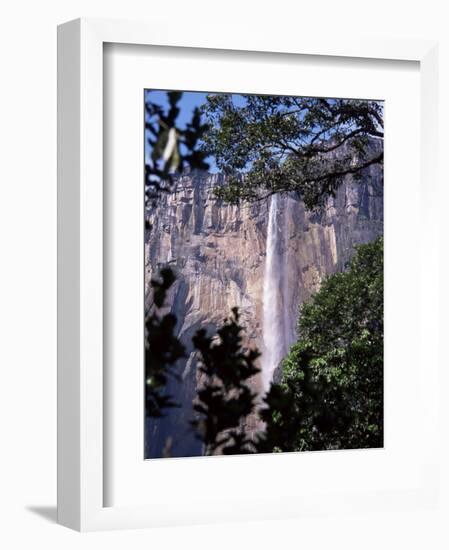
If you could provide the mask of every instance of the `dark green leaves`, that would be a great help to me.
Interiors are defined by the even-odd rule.
[[[191,424],[204,446],[204,454],[226,454],[382,447],[383,443],[383,240],[379,238],[373,242],[359,247],[346,272],[334,274],[324,281],[320,290],[301,308],[299,320],[299,339],[283,361],[281,384],[273,384],[261,405],[247,383],[259,372],[255,364],[260,354],[257,350],[246,350],[243,345],[243,332],[237,308],[232,309],[232,314],[213,335],[199,329],[192,340],[199,359],[197,397],[194,403],[195,417]],[[147,416],[161,417],[165,408],[177,406],[165,390],[169,376],[177,378],[176,362],[185,357],[185,350],[175,335],[176,319],[171,313],[161,316],[155,312],[147,318],[146,397]],[[163,269],[159,279],[152,281],[155,305],[160,308],[174,279],[171,269]],[[256,422],[257,414],[265,429],[257,437],[249,438],[247,426],[249,416]]]
[[[167,292],[174,282],[175,280],[175,276],[173,272],[170,268],[166,267],[160,270],[160,279],[154,279],[150,282],[153,289],[153,299],[155,304],[157,308],[162,308],[165,298]]]
[[[244,423],[249,414],[254,412],[256,396],[247,385],[248,380],[260,371],[254,364],[259,355],[257,350],[244,351],[242,347],[242,328],[239,323],[238,308],[234,308],[230,317],[218,331],[216,336],[208,336],[205,330],[199,330],[192,340],[199,353],[200,362],[199,371],[203,381],[200,385],[194,409],[199,415],[192,423],[205,446],[205,454],[213,454],[220,450],[225,454],[234,454],[255,452],[244,430]]]
[[[256,200],[277,192],[297,191],[309,209],[322,209],[328,196],[333,196],[347,174],[357,175],[370,165],[383,163],[383,118],[382,105],[378,102],[370,101],[272,96],[244,96],[244,103],[237,105],[232,102],[231,96],[218,94],[209,96],[204,111],[210,127],[204,137],[205,147],[215,155],[218,167],[225,173],[232,175],[230,183],[226,188],[217,189],[218,197],[234,203],[240,200]]]
[[[374,242],[357,247],[357,252],[350,264],[347,272],[333,275],[324,282],[321,288],[301,310],[299,320],[299,339],[283,362],[282,383],[278,389],[272,389],[275,395],[267,397],[271,410],[266,412],[267,437],[283,450],[316,450],[381,447],[383,443],[383,240],[379,238]],[[278,429],[285,433],[284,443],[277,438]]]
[[[145,106],[145,122],[146,138],[150,148],[150,154],[145,166],[145,179],[146,205],[149,209],[154,203],[160,192],[171,190],[173,174],[181,172],[186,168],[207,170],[209,166],[205,159],[210,155],[206,147],[200,147],[203,136],[209,126],[203,123],[199,109],[194,109],[191,120],[182,129],[178,121],[181,111],[180,103],[184,92],[174,91],[167,92],[168,107],[164,109],[161,105],[149,100],[150,94],[148,94]]]
[[[163,268],[160,274],[160,280],[152,280],[151,284],[154,291],[154,298],[155,310],[147,316],[145,324],[145,404],[147,417],[162,417],[165,409],[178,406],[167,392],[166,388],[169,377],[179,378],[176,366],[178,360],[185,357],[185,348],[175,335],[176,317],[170,313],[162,315],[157,311],[164,305],[166,294],[176,278],[170,268]]]

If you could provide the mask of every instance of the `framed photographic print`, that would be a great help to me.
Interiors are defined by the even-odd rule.
[[[383,166],[384,110],[383,101],[181,91],[145,90],[145,306],[146,328],[145,355],[145,458],[153,458],[372,448],[383,448]]]
[[[435,108],[436,46],[431,42],[363,41],[351,43],[292,39],[270,43],[265,37],[211,37],[196,41],[175,27],[169,33],[141,23],[79,20],[60,26],[58,34],[59,283],[58,420],[58,519],[69,527],[86,530],[283,517],[432,506],[437,499],[437,334],[430,321],[437,312],[436,275],[435,162],[437,113]]]

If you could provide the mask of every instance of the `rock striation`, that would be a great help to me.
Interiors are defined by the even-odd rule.
[[[150,213],[151,228],[145,237],[145,282],[146,310],[152,306],[149,282],[163,264],[170,264],[178,275],[168,297],[168,307],[178,318],[177,333],[191,355],[180,367],[182,383],[172,381],[168,390],[181,404],[181,408],[171,409],[164,419],[146,421],[145,453],[147,458],[166,456],[196,456],[201,454],[201,443],[196,440],[189,423],[193,416],[192,405],[199,380],[190,339],[199,327],[212,328],[222,323],[235,305],[239,308],[245,329],[245,345],[263,349],[263,289],[266,255],[267,227],[270,199],[250,204],[231,205],[215,198],[214,187],[226,184],[225,175],[193,172],[178,177],[171,192],[163,195]],[[347,176],[334,198],[329,198],[323,213],[309,212],[294,192],[278,197],[278,215],[281,219],[278,257],[282,263],[285,307],[288,319],[287,341],[295,341],[298,307],[317,290],[325,277],[344,268],[354,251],[354,245],[370,241],[383,232],[383,179],[381,167],[374,165],[366,169],[360,179]],[[254,389],[261,391],[261,381],[253,380]]]

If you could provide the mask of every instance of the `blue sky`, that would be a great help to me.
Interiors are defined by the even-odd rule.
[[[204,92],[184,91],[181,99],[178,104],[180,108],[180,113],[177,120],[177,125],[180,129],[184,129],[189,121],[191,121],[192,115],[195,107],[199,107],[206,102],[206,99],[209,92]],[[169,105],[167,98],[167,90],[145,90],[145,101],[149,100],[167,109]],[[243,105],[245,101],[241,95],[237,94],[231,94],[233,101],[236,105]],[[218,172],[213,156],[209,156],[207,160],[210,165],[209,172]],[[145,140],[145,157],[148,158],[151,152],[151,148]]]
[[[180,129],[184,129],[187,123],[191,120],[194,109],[201,106],[206,102],[207,96],[210,92],[183,91],[183,94],[178,104],[180,111],[177,121],[177,125]],[[167,90],[145,90],[145,101],[150,101],[155,103],[167,110],[169,106],[167,95]],[[245,98],[240,94],[228,94],[232,97],[233,103],[237,106],[243,106],[245,103]],[[215,160],[213,156],[210,156],[206,159],[210,166],[209,171],[214,172],[218,171]],[[148,159],[151,152],[151,147],[145,139],[145,158]],[[384,102],[380,101],[381,105]]]
[[[206,102],[207,95],[212,92],[204,92],[184,91],[181,99],[178,104],[180,108],[180,114],[178,118],[179,127],[184,128],[186,124],[191,118],[194,108],[200,106]],[[165,108],[168,108],[167,91],[157,90],[145,90],[145,99],[158,104]],[[235,105],[240,106],[246,103],[241,94],[230,94]]]
[[[185,128],[186,123],[191,119],[194,108],[200,106],[205,103],[206,99],[207,93],[203,92],[184,92],[179,104],[180,110],[180,114],[177,121],[178,124],[181,129]],[[145,90],[145,99],[151,101],[160,105],[166,109],[168,106],[167,93],[166,91],[152,90]]]

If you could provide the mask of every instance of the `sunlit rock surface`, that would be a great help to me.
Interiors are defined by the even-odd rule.
[[[191,353],[191,336],[201,327],[211,328],[222,323],[234,306],[238,306],[246,329],[245,345],[262,348],[263,312],[263,282],[265,266],[269,200],[235,206],[224,203],[214,197],[214,187],[225,184],[223,175],[194,172],[178,178],[172,192],[162,196],[151,214],[151,230],[146,234],[145,260],[146,309],[151,308],[151,294],[148,290],[150,280],[160,266],[169,263],[177,273],[177,279],[168,297],[169,308],[178,318],[178,335]],[[383,232],[383,184],[381,166],[370,166],[358,182],[348,175],[335,198],[329,199],[323,215],[314,214],[306,210],[302,202],[293,193],[279,197],[278,213],[284,234],[278,239],[285,287],[285,307],[288,317],[288,341],[294,341],[299,305],[318,289],[323,278],[334,272],[343,270],[354,251],[354,244],[369,242]],[[192,403],[198,382],[195,356],[191,356],[179,366],[183,383],[172,382],[168,389],[183,406],[169,411],[166,417],[157,421],[146,421],[146,457],[175,456],[193,456],[201,454],[201,443],[196,440],[189,423],[193,416]],[[260,391],[262,382],[257,378],[251,382],[255,390]],[[249,420],[249,429],[255,429],[254,423]]]

